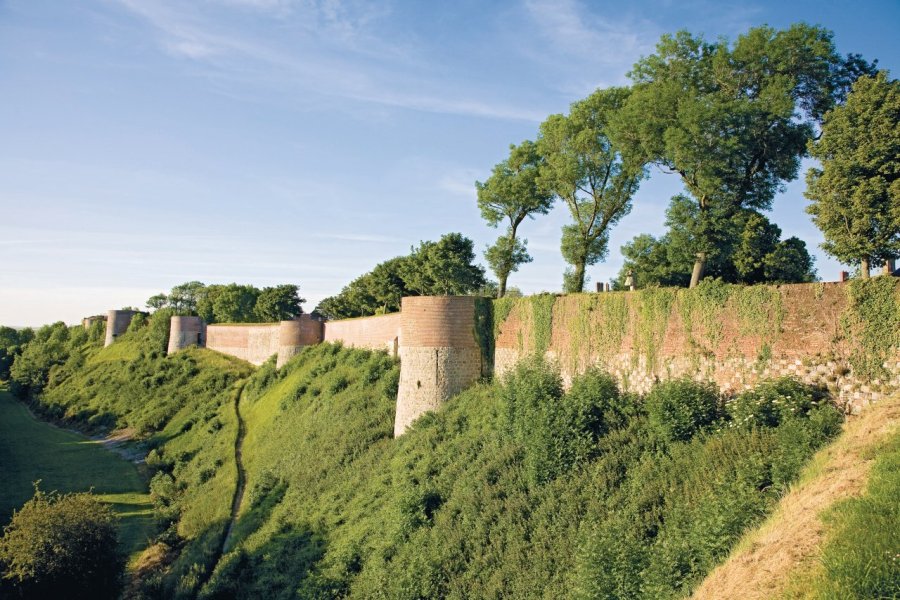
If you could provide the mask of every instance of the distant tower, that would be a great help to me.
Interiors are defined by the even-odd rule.
[[[435,409],[450,398],[475,383],[482,375],[483,362],[481,349],[475,336],[475,297],[448,296],[440,297],[403,297],[401,307],[401,333],[399,343],[401,366],[394,431],[395,437],[403,434],[410,424],[424,413]]]
[[[205,346],[205,325],[200,317],[196,316],[172,316],[170,322],[170,332],[167,353],[171,355],[176,352],[190,346]]]
[[[117,337],[126,332],[133,318],[137,311],[129,310],[110,310],[107,314],[105,343],[104,346],[110,346]]]
[[[294,320],[279,322],[279,343],[276,366],[279,368],[285,364],[304,347],[321,343],[324,339],[324,323],[306,314],[301,314]]]

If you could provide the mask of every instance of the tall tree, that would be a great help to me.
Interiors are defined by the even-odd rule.
[[[541,169],[540,183],[565,202],[574,221],[563,228],[561,248],[564,259],[572,266],[564,277],[564,290],[571,292],[582,291],[586,280],[586,268],[607,256],[610,228],[630,212],[632,197],[645,173],[644,166],[625,153],[610,137],[610,124],[628,97],[630,91],[625,88],[610,88],[597,91],[587,98],[572,105],[569,115],[552,115],[541,124],[538,147],[546,162]]]
[[[485,284],[484,269],[474,263],[475,257],[473,242],[459,233],[444,234],[437,242],[421,242],[419,247],[414,249],[407,261],[403,263],[401,274],[409,289],[419,295],[463,295],[475,292]]]
[[[823,249],[845,264],[860,263],[863,277],[869,277],[869,268],[900,256],[900,82],[889,79],[886,70],[872,76],[859,77],[845,103],[825,115],[821,138],[810,146],[810,154],[821,162],[821,168],[811,168],[807,175],[807,196],[813,203],[806,208],[826,238]]]
[[[254,308],[255,315],[261,322],[273,322],[292,319],[303,313],[301,305],[306,300],[299,296],[297,285],[289,284],[285,284],[272,287],[263,288],[256,301]]]
[[[725,41],[709,43],[684,31],[661,37],[656,53],[639,61],[630,75],[636,86],[616,134],[640,147],[647,159],[680,176],[697,207],[695,256],[691,287],[703,277],[707,262],[717,243],[717,236],[741,209],[769,210],[774,194],[797,175],[800,160],[814,132],[813,123],[845,95],[854,77],[873,68],[855,55],[840,57],[835,50],[830,31],[800,23],[782,31],[760,26],[739,37],[732,47]]]
[[[553,195],[539,184],[539,170],[543,162],[535,143],[526,140],[518,146],[511,145],[509,157],[495,166],[490,177],[484,183],[476,182],[479,208],[482,216],[490,226],[495,227],[502,221],[508,220],[507,232],[486,250],[485,257],[499,281],[498,298],[505,295],[508,275],[517,270],[519,265],[532,261],[527,251],[527,241],[517,239],[518,228],[525,218],[547,213],[553,205]]]

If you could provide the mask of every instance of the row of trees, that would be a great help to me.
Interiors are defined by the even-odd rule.
[[[235,283],[206,285],[198,281],[192,281],[175,286],[168,294],[160,293],[149,298],[146,304],[151,310],[170,309],[177,314],[199,316],[209,323],[274,322],[293,319],[302,313],[302,303],[306,301],[299,296],[298,285],[286,284],[259,289],[251,285],[243,285]]]
[[[812,274],[804,244],[795,238],[772,242],[776,228],[758,212],[770,209],[775,194],[798,175],[801,158],[810,150],[826,166],[812,175],[811,197],[819,198],[825,189],[837,200],[858,189],[860,208],[873,209],[868,187],[881,194],[880,209],[896,195],[897,145],[882,138],[897,135],[897,115],[886,110],[875,147],[872,162],[887,160],[889,173],[872,163],[883,179],[877,183],[836,185],[830,181],[847,177],[826,164],[837,152],[851,157],[853,143],[834,133],[842,111],[873,106],[872,98],[845,102],[855,80],[864,77],[853,95],[861,96],[867,81],[896,86],[857,55],[838,55],[829,30],[798,23],[785,30],[755,27],[731,44],[723,40],[711,43],[685,32],[662,36],[655,53],[640,60],[629,75],[632,86],[602,89],[573,105],[567,115],[552,115],[541,124],[536,141],[511,147],[510,156],[496,166],[487,181],[476,183],[479,207],[488,225],[506,224],[506,232],[487,250],[486,259],[500,281],[499,292],[502,296],[509,274],[531,259],[518,229],[525,218],[547,213],[558,198],[566,204],[573,221],[562,229],[561,253],[570,266],[564,277],[565,291],[582,291],[586,268],[607,256],[610,229],[631,210],[633,196],[652,165],[679,176],[687,194],[674,197],[669,210],[670,232],[664,246],[685,242],[677,251],[690,257],[689,285],[695,286],[704,275],[732,271],[736,280],[806,280]],[[876,262],[896,253],[897,230],[894,216],[886,229],[894,228],[869,255]],[[736,233],[761,236],[744,244],[768,249],[737,255],[733,244],[722,244]],[[842,234],[826,223],[837,210],[811,210],[829,239]],[[799,267],[787,269],[778,264],[791,255],[799,259]],[[684,258],[668,260],[668,269],[685,269]],[[897,203],[882,213],[895,215]],[[631,245],[645,245],[650,240],[640,239]],[[849,253],[836,256],[849,261]],[[825,249],[837,252],[838,244]]]
[[[424,295],[467,295],[483,289],[487,284],[482,266],[474,264],[475,255],[473,242],[459,233],[450,233],[443,236],[437,241],[424,241],[408,255],[393,258],[379,264],[371,271],[359,277],[343,288],[339,294],[323,299],[314,311],[330,319],[348,318],[399,311],[402,297]]]

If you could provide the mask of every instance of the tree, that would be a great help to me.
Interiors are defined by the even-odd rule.
[[[260,292],[255,304],[254,311],[257,318],[264,322],[273,322],[292,319],[303,313],[301,305],[306,300],[299,297],[298,286],[291,284],[284,284],[273,287],[266,287]]]
[[[255,309],[257,300],[260,295],[260,290],[250,285],[231,284],[221,286],[212,303],[214,322],[221,323],[234,323],[253,322],[257,319]]]
[[[205,285],[198,281],[191,281],[173,287],[169,295],[168,303],[169,307],[173,308],[178,314],[187,315],[195,314],[197,309],[197,303],[204,293]]]
[[[756,27],[737,39],[732,48],[725,40],[710,44],[685,32],[661,37],[656,53],[639,61],[630,75],[636,86],[615,134],[640,148],[646,159],[680,176],[697,207],[693,249],[695,258],[691,281],[692,288],[702,278],[718,240],[734,216],[743,209],[766,210],[785,181],[795,179],[809,139],[814,135],[813,123],[846,94],[849,84],[860,73],[873,68],[854,54],[842,59],[836,52],[830,31],[799,23],[779,32],[769,27]]]
[[[169,304],[169,296],[164,293],[160,293],[150,297],[147,301],[146,304],[147,307],[153,310],[158,310],[167,307]]]
[[[609,136],[609,125],[628,97],[629,91],[624,88],[611,88],[597,91],[586,99],[573,104],[569,115],[552,115],[541,124],[538,145],[546,163],[541,170],[541,183],[567,204],[574,222],[563,228],[561,248],[564,259],[572,266],[563,280],[565,291],[582,291],[586,280],[586,267],[604,258],[608,251],[609,229],[631,210],[631,199],[645,173],[642,165],[623,153],[622,147],[615,145]]]
[[[36,489],[34,497],[15,513],[0,539],[0,568],[4,582],[0,588],[9,587],[23,598],[115,598],[118,592],[124,563],[118,551],[116,520],[112,510],[98,501],[90,493],[60,494],[55,492],[45,493]]]
[[[519,265],[532,261],[527,251],[527,242],[517,238],[518,228],[525,218],[548,213],[553,203],[553,194],[542,188],[539,182],[539,171],[543,162],[535,144],[525,140],[520,146],[510,145],[510,157],[495,166],[490,177],[484,183],[476,182],[479,208],[482,216],[490,226],[495,227],[505,219],[509,221],[506,233],[487,249],[485,256],[492,270],[498,277],[498,297],[504,297],[509,273],[517,271]]]
[[[809,146],[811,155],[821,162],[821,167],[808,170],[806,196],[813,202],[806,208],[826,238],[823,249],[845,264],[860,263],[862,277],[869,277],[869,268],[900,256],[900,82],[888,79],[887,71],[881,71],[875,75],[859,77],[845,103],[825,115],[821,138]]]
[[[484,269],[474,264],[475,256],[472,241],[459,233],[444,234],[437,242],[422,242],[401,266],[401,275],[408,289],[418,295],[465,295],[474,292],[485,284]]]
[[[794,237],[781,241],[781,229],[757,211],[743,210],[736,214],[716,232],[718,241],[707,260],[706,274],[728,282],[748,284],[765,283],[791,283],[812,281],[816,278],[813,262],[804,242]],[[695,258],[692,250],[695,246],[697,206],[691,199],[684,196],[675,196],[666,212],[668,231],[658,239],[646,234],[638,236],[621,248],[625,262],[614,285],[623,290],[626,273],[633,271],[636,285],[640,288],[654,285],[667,286],[686,286],[689,282],[689,274]]]

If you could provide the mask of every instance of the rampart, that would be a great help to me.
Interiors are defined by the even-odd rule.
[[[560,296],[545,294],[516,299],[489,300],[472,297],[403,297],[401,313],[323,323],[303,314],[298,320],[267,324],[206,325],[196,317],[172,317],[169,352],[196,344],[260,365],[275,354],[280,367],[303,347],[326,341],[364,348],[386,350],[402,359],[394,433],[399,436],[420,415],[435,408],[485,375],[503,376],[522,358],[539,355],[557,363],[566,382],[594,365],[611,372],[626,390],[644,393],[657,381],[683,376],[713,381],[726,393],[742,391],[763,379],[789,375],[827,388],[851,412],[900,388],[900,280],[890,277],[879,281],[742,287],[709,281],[692,290],[668,288]],[[127,329],[134,312],[110,311],[107,320],[107,345]]]
[[[595,364],[615,375],[625,389],[644,394],[656,381],[685,376],[714,382],[726,393],[742,391],[769,377],[790,376],[828,388],[839,402],[852,411],[900,387],[900,355],[896,346],[879,348],[873,339],[891,323],[878,323],[868,307],[854,303],[848,283],[816,283],[749,287],[709,284],[696,289],[661,289],[561,296],[542,295],[516,300],[502,300],[495,302],[495,376],[503,376],[524,356],[539,354],[557,363],[566,382]],[[894,281],[885,280],[894,286],[894,298],[900,298],[900,289]]]
[[[324,342],[339,342],[349,346],[378,350],[386,350],[393,356],[398,356],[401,331],[401,313],[390,314],[327,322],[324,327]]]

